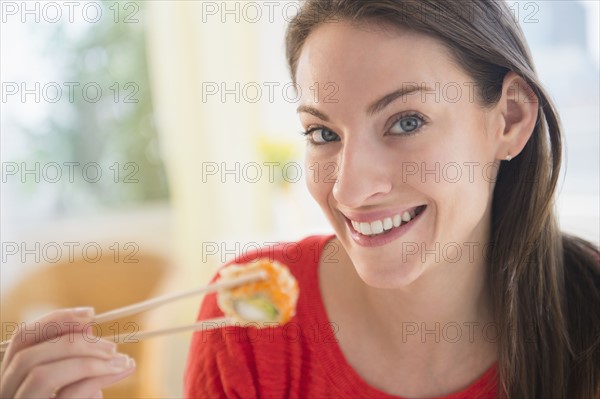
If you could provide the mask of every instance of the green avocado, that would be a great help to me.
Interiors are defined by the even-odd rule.
[[[234,307],[237,313],[243,318],[249,321],[273,321],[277,319],[279,312],[269,299],[262,296],[256,296],[248,299],[234,301]]]

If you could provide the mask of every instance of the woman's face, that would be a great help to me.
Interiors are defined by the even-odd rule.
[[[325,213],[361,278],[372,287],[397,288],[406,286],[428,271],[445,264],[477,261],[474,254],[480,253],[489,233],[491,199],[498,163],[495,158],[499,145],[496,138],[500,123],[475,101],[473,79],[453,63],[446,48],[437,40],[415,33],[376,29],[360,29],[346,22],[321,24],[307,39],[299,59],[296,78],[301,91],[299,114],[304,129],[309,132],[306,157],[307,183],[311,194]]]

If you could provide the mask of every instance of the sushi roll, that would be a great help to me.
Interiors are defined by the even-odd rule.
[[[286,267],[278,262],[265,259],[259,259],[243,265],[235,264],[227,266],[220,270],[221,281],[237,278],[253,272],[262,271],[267,275],[265,279],[226,289],[219,290],[217,294],[217,304],[226,316],[230,318],[232,322],[237,322],[241,324],[256,323],[263,327],[268,323],[286,323],[294,316],[299,292],[297,281]]]

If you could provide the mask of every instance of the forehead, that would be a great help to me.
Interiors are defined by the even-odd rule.
[[[322,24],[310,34],[304,45],[298,61],[296,77],[298,85],[307,87],[316,83],[320,84],[334,83],[339,89],[341,93],[370,93],[375,97],[380,94],[384,94],[405,84],[415,83],[420,84],[424,83],[434,86],[437,82],[442,85],[452,82],[469,80],[466,74],[457,66],[448,49],[441,41],[423,34],[403,29],[391,28],[384,29],[376,26],[358,26],[348,22],[342,21]]]

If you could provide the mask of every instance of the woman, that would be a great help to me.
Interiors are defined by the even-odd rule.
[[[185,380],[187,397],[429,397],[592,398],[600,396],[600,269],[597,251],[591,244],[559,232],[553,208],[563,140],[556,110],[538,81],[523,34],[502,1],[308,0],[287,30],[287,55],[292,78],[302,93],[298,111],[307,139],[308,188],[335,230],[335,237],[310,237],[298,243],[293,256],[280,245],[270,254],[288,266],[299,282],[301,292],[296,316],[289,325],[262,330],[238,326],[194,335]],[[221,316],[213,297],[205,299],[199,319]],[[257,253],[236,260],[242,263],[265,254]]]
[[[271,256],[288,266],[301,286],[296,316],[286,325],[265,329],[235,326],[194,334],[184,382],[187,398],[242,397],[280,398],[287,397],[543,398],[548,397],[591,398],[600,396],[599,336],[600,276],[597,250],[582,240],[564,235],[558,230],[552,204],[561,160],[561,132],[556,111],[538,81],[525,42],[506,5],[500,1],[308,0],[287,31],[287,51],[292,77],[303,92],[298,112],[306,130],[308,187],[334,228],[335,236],[309,237],[293,245],[286,244],[237,259],[242,263],[256,257]],[[58,397],[100,397],[99,389],[132,373],[124,359],[120,370],[111,366],[112,346],[100,347],[85,340],[69,344],[38,343],[20,329],[2,364],[2,397],[48,397],[59,386]],[[39,323],[59,322],[81,325],[92,316],[82,310],[55,312]],[[205,298],[199,318],[206,319],[221,315],[214,296]]]

